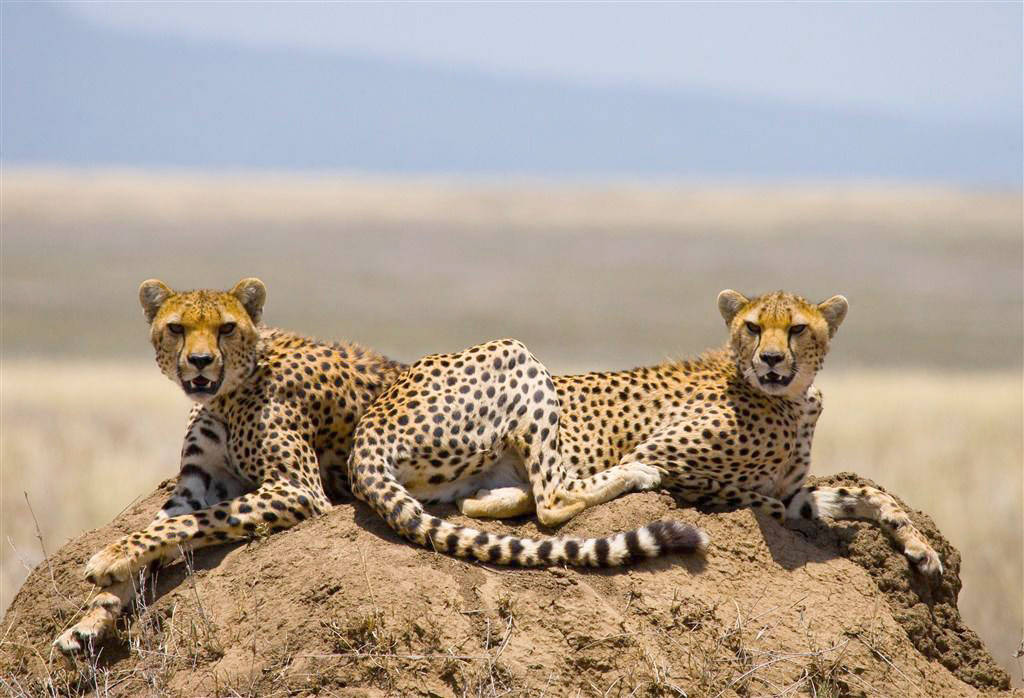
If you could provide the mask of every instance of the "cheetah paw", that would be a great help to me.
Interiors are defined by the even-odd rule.
[[[637,463],[626,466],[632,483],[632,489],[635,491],[644,491],[656,489],[660,486],[663,474],[663,470],[659,468],[641,463]]]
[[[926,575],[932,575],[941,576],[944,570],[940,558],[934,549],[926,543],[918,541],[913,541],[906,544],[904,552],[906,556],[917,569],[920,572]]]
[[[98,643],[106,634],[113,624],[113,619],[105,609],[98,609],[94,608],[80,621],[57,637],[53,644],[59,651],[66,655],[72,655],[85,652],[92,653]]]
[[[114,583],[126,581],[134,575],[135,567],[133,558],[128,551],[123,539],[107,546],[92,556],[86,565],[84,576],[86,580],[98,586],[103,587],[109,586]]]
[[[95,644],[99,639],[99,635],[88,628],[80,628],[76,626],[67,630],[57,637],[53,644],[59,651],[66,655],[73,655],[85,652],[92,652]]]

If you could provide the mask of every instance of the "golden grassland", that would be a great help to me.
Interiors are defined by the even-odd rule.
[[[899,187],[892,185],[702,188],[670,183],[498,183],[341,177],[228,176],[90,172],[44,173],[5,170],[1,181],[4,357],[137,357],[146,345],[135,293],[142,279],[158,276],[177,288],[228,287],[243,276],[260,276],[268,285],[267,321],[318,336],[361,341],[405,359],[508,335],[523,339],[546,363],[563,356],[591,369],[635,365],[656,356],[700,351],[723,340],[714,296],[725,286],[753,293],[782,287],[820,300],[840,291],[851,299],[851,311],[832,354],[837,365],[940,366],[954,370],[1020,367],[1023,336],[1021,202],[1019,194]]]
[[[908,370],[878,371],[857,370],[823,375],[819,382],[827,400],[816,436],[813,473],[853,470],[873,479],[931,515],[963,555],[961,608],[965,618],[981,635],[999,661],[1008,667],[1021,636],[1021,443],[1022,439],[1021,374],[1013,372],[954,374]],[[3,363],[3,432],[0,449],[3,465],[3,558],[0,603],[5,609],[29,569],[42,560],[43,549],[51,551],[84,530],[105,523],[159,481],[175,473],[188,402],[153,366],[73,361],[16,361]]]
[[[0,181],[0,392],[2,396],[2,565],[0,607],[7,607],[27,569],[42,557],[29,502],[47,550],[108,519],[175,470],[187,403],[144,359],[150,351],[136,293],[141,280],[158,276],[177,288],[228,287],[243,276],[260,276],[269,286],[266,322],[315,336],[360,341],[403,361],[508,335],[524,340],[554,372],[626,368],[719,345],[725,337],[714,297],[725,286],[751,293],[783,288],[817,299],[843,292],[852,304],[819,382],[827,397],[815,444],[816,473],[852,470],[875,480],[929,514],[964,555],[963,613],[1019,682],[1021,672],[1011,656],[1022,636],[1022,349],[1024,342],[1024,236],[1020,192],[970,191],[879,182],[716,186],[667,181],[566,181],[122,171],[27,170],[4,167]]]
[[[707,184],[659,179],[616,180],[378,176],[347,174],[282,174],[163,172],[128,170],[87,171],[8,168],[4,184],[6,201],[0,221],[52,225],[168,221],[190,225],[228,224],[240,235],[246,225],[358,224],[365,226],[408,225],[550,231],[582,228],[623,232],[679,229],[744,231],[755,236],[783,235],[806,226],[817,226],[816,234],[826,234],[837,226],[875,226],[881,221],[903,235],[959,236],[961,226],[1016,238],[1021,199],[1017,193],[977,191],[887,182],[806,182],[795,184]]]

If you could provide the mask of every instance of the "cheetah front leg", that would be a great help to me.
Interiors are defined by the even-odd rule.
[[[96,553],[87,563],[85,573],[86,579],[102,588],[93,600],[85,617],[58,637],[54,644],[63,652],[69,654],[81,651],[102,638],[114,625],[117,618],[134,596],[136,576],[151,562],[176,559],[182,549],[195,549],[231,541],[247,539],[261,533],[283,530],[328,508],[329,504],[322,491],[316,493],[285,481],[274,481],[263,484],[255,491],[195,512],[154,520],[147,528],[125,536]]]
[[[68,655],[92,649],[96,643],[106,636],[115,626],[117,619],[134,598],[136,591],[134,580],[130,580],[113,584],[101,590],[90,600],[88,609],[85,614],[76,624],[59,635],[53,643],[63,653]]]
[[[174,491],[156,515],[156,519],[163,519],[195,511],[236,497],[247,491],[254,489],[255,485],[242,482],[229,466],[226,446],[228,435],[224,425],[198,405],[192,412],[182,448],[180,473]]]
[[[836,520],[859,519],[876,522],[900,544],[905,555],[921,573],[941,575],[944,571],[939,556],[921,533],[912,524],[908,516],[891,496],[879,489],[868,487],[823,487],[807,486],[798,490],[789,501],[786,513],[788,519],[829,517]]]
[[[943,570],[939,556],[919,531],[913,526],[905,512],[891,496],[877,488],[865,487],[826,487],[802,486],[811,462],[811,446],[816,422],[822,406],[820,391],[812,387],[807,394],[807,402],[799,434],[800,439],[789,467],[776,489],[782,501],[787,503],[786,519],[830,517],[835,520],[860,519],[876,522],[900,544],[905,555],[918,570],[925,574],[942,574]]]
[[[182,515],[239,495],[249,488],[228,471],[226,446],[227,434],[224,425],[198,405],[191,412],[182,447],[180,473],[173,493],[157,513],[154,522],[174,516]],[[114,583],[102,589],[90,600],[85,614],[76,624],[57,637],[53,645],[68,655],[92,647],[113,629],[117,619],[134,599],[138,580],[134,578]]]
[[[154,521],[146,529],[129,534],[95,554],[86,565],[85,575],[87,580],[102,587],[129,580],[151,561],[176,557],[179,547],[195,549],[225,542],[248,539],[263,532],[275,532],[286,529],[329,508],[329,503],[321,488],[303,488],[288,480],[268,481],[252,492],[198,511]]]
[[[735,483],[724,481],[720,474],[709,471],[693,463],[680,444],[687,443],[687,438],[674,427],[670,427],[652,436],[624,457],[617,468],[654,470],[660,473],[660,478],[650,488],[659,486],[668,490],[678,499],[689,504],[713,510],[732,509],[739,507],[748,507],[764,511],[777,521],[784,522],[786,507],[781,500]],[[634,489],[650,489],[639,484]],[[688,442],[697,444],[691,435]]]
[[[709,481],[698,485],[699,480],[691,482],[672,481],[667,484],[671,492],[684,502],[713,511],[732,510],[738,508],[750,508],[766,512],[772,518],[782,524],[786,517],[786,506],[781,500],[752,490],[742,489],[732,485],[723,485]]]

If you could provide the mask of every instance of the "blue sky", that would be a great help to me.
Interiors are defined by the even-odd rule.
[[[1018,187],[1022,178],[1022,3],[716,3],[564,4],[215,3],[203,2],[43,3],[3,2],[0,142],[5,164],[249,169],[606,177],[645,176],[712,180],[893,179]]]
[[[981,121],[1005,121],[1018,118],[1021,107],[1022,2],[925,3],[631,3],[627,4],[561,3],[488,4],[478,3],[138,3],[76,3],[71,9],[95,22],[128,30],[179,35],[230,42],[334,52],[349,55],[413,61],[502,73],[603,85],[709,89],[732,94],[777,97],[800,103],[857,106],[887,111]]]

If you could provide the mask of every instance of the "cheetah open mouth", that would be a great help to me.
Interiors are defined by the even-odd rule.
[[[216,394],[221,384],[221,380],[213,381],[201,375],[189,380],[182,380],[182,387],[187,394],[206,394],[211,395]]]
[[[760,384],[764,386],[775,386],[784,387],[789,385],[793,378],[793,373],[787,376],[783,376],[774,371],[770,371],[764,375],[758,378]]]

